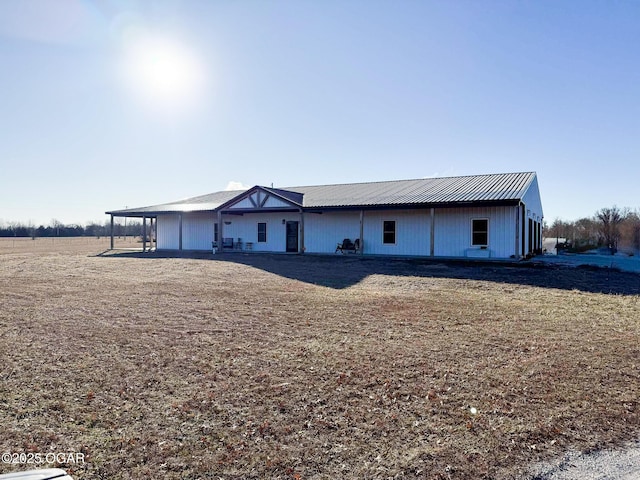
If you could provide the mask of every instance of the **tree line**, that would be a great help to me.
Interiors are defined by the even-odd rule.
[[[560,248],[564,248],[579,252],[598,248],[607,249],[612,255],[619,251],[630,254],[640,255],[640,211],[614,206],[600,209],[591,217],[582,218],[575,221],[567,221],[559,219],[555,219],[551,226],[544,226],[544,237],[558,240]]]
[[[111,228],[110,221],[107,221],[102,224],[95,222],[90,222],[85,225],[69,224],[65,224],[56,220],[52,220],[47,226],[43,225],[36,226],[31,223],[26,224],[18,222],[0,222],[0,237],[66,237],[87,236],[102,237],[111,235]],[[138,236],[142,235],[142,225],[139,220],[127,219],[127,223],[114,223],[114,236]]]

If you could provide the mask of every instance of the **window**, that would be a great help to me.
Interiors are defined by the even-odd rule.
[[[215,223],[214,224],[214,241],[217,242],[218,240],[218,230],[219,226],[217,222]]]
[[[472,219],[472,246],[488,246],[488,219]]]
[[[267,241],[266,234],[267,229],[266,228],[267,224],[260,222],[262,223],[258,223],[258,242],[265,242]]]
[[[396,244],[396,221],[383,221],[383,244]]]

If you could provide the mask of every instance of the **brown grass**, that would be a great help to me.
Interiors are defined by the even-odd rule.
[[[233,255],[172,258],[148,254],[95,256],[103,247],[101,242],[29,251],[0,246],[0,452],[84,452],[85,465],[63,465],[79,479],[314,478],[526,478],[527,464],[558,455],[570,448],[593,449],[634,438],[640,433],[640,276],[600,270],[541,269],[328,257]],[[0,473],[27,468],[0,464]]]

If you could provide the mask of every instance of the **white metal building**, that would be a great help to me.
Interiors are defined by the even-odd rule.
[[[359,240],[359,254],[374,255],[490,258],[502,259],[524,257],[541,251],[543,213],[536,173],[528,172],[366,183],[280,188],[257,186],[244,191],[224,191],[167,204],[106,212],[113,217],[140,217],[155,224],[157,250],[211,251],[213,241],[219,249],[236,251],[333,254],[343,239]]]

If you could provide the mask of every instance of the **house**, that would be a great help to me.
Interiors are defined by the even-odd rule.
[[[526,172],[393,181],[280,188],[257,186],[241,191],[223,191],[166,204],[140,208],[110,211],[112,226],[114,217],[138,217],[155,224],[157,250],[211,250],[213,241],[220,248],[257,252],[332,254],[343,239],[359,240],[360,254],[371,255],[492,258],[501,259],[526,257],[541,250],[543,213],[536,173]]]

